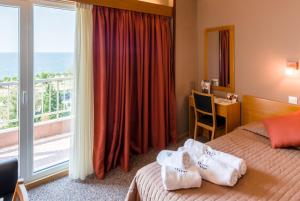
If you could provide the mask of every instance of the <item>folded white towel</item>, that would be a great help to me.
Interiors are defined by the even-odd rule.
[[[193,160],[196,159],[196,160],[204,154],[208,155],[214,159],[229,165],[238,171],[239,177],[240,177],[246,173],[247,168],[245,160],[242,159],[233,155],[219,151],[213,149],[209,146],[207,145],[192,139],[188,139],[184,144],[184,149],[181,149],[182,151],[185,150],[189,152]]]
[[[197,162],[197,166],[199,167],[199,171],[202,178],[206,180],[219,185],[230,186],[234,186],[238,180],[238,171],[235,169],[226,164],[219,161],[213,159],[207,155],[202,155]]]
[[[186,170],[181,169],[168,166],[162,166],[161,169],[161,174],[163,185],[166,191],[167,190],[175,190],[179,189],[196,188],[201,186],[202,180],[201,176],[197,167],[196,166],[192,166]]]
[[[156,161],[162,166],[169,166],[185,170],[189,168],[191,164],[191,161],[189,153],[186,151],[176,151],[162,150],[158,155]]]

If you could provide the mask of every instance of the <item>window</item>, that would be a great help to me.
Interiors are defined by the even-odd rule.
[[[68,161],[70,136],[71,128],[71,118],[73,82],[74,40],[75,24],[75,11],[58,8],[47,7],[36,5],[34,8],[34,82],[34,172],[63,162]]]
[[[73,89],[74,73],[75,12],[74,5],[47,1],[38,1],[38,4],[34,4],[30,1],[22,1],[16,0],[10,1],[0,0],[0,116],[0,159],[11,157],[19,157],[20,173],[25,180],[32,180],[68,167],[70,137],[71,133],[72,109],[74,97]]]
[[[19,146],[19,85],[19,53],[19,8],[11,6],[4,6],[0,5],[0,52],[0,160],[13,156],[18,158]]]

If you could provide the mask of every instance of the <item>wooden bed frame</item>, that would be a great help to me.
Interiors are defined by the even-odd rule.
[[[294,105],[265,99],[247,95],[245,95],[244,97],[243,95],[242,110],[242,124],[244,125],[251,122],[257,121],[261,121],[262,119],[267,118],[273,116],[283,115],[292,112],[299,111],[300,109],[300,105]]]

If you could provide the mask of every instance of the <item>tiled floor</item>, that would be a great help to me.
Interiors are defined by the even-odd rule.
[[[60,163],[68,160],[70,143],[70,134],[68,133],[64,133],[66,134],[62,134],[35,140],[34,145],[34,171],[37,171]],[[0,160],[3,159],[10,157],[18,157],[19,148],[18,145],[14,145],[16,146],[11,146],[3,148],[0,148]]]

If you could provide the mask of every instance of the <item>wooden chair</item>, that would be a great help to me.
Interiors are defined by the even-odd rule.
[[[197,128],[200,127],[206,129],[211,132],[211,140],[213,140],[215,135],[216,129],[218,127],[222,125],[224,125],[224,119],[220,118],[219,119],[216,115],[214,99],[214,95],[212,94],[208,94],[197,92],[199,91],[192,90],[192,93],[195,107],[194,108],[195,116],[195,120],[194,139],[198,138],[197,137]]]
[[[4,160],[0,161],[0,198],[4,198],[4,201],[14,201],[18,200],[23,201],[28,201],[28,196],[24,183],[23,179],[18,179],[18,163],[17,159],[7,159],[9,160]]]

